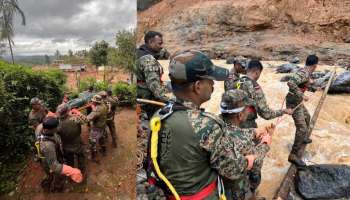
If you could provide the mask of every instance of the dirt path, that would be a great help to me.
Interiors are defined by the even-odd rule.
[[[136,198],[135,183],[135,170],[136,162],[135,158],[136,140],[136,116],[135,109],[131,108],[122,108],[116,115],[115,123],[117,128],[118,148],[113,149],[111,145],[111,138],[109,134],[107,145],[107,157],[100,157],[100,164],[93,163],[90,159],[87,159],[87,168],[88,176],[86,185],[74,185],[62,193],[44,193],[40,186],[40,183],[44,175],[39,164],[30,160],[22,176],[20,176],[21,180],[14,194],[10,197],[4,199],[42,200],[54,200],[58,199],[73,200],[82,199],[87,200],[92,199],[96,200],[103,199],[117,200],[118,199],[127,200]],[[82,136],[84,144],[88,144],[87,137],[88,136],[87,127],[84,126]]]

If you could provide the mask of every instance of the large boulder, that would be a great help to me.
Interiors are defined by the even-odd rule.
[[[350,198],[350,166],[344,165],[311,165],[303,169],[298,171],[296,178],[296,190],[304,199],[308,200],[331,199]]]
[[[329,93],[350,93],[350,71],[346,71],[344,72],[336,77],[336,78],[332,83],[329,90]]]
[[[291,63],[286,63],[288,64],[283,64],[277,67],[276,72],[279,73],[289,73],[297,71],[299,68],[299,66],[295,64]]]

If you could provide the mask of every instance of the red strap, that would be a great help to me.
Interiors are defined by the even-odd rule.
[[[200,191],[193,195],[188,195],[190,196],[185,195],[181,195],[180,198],[182,200],[202,200],[209,196],[216,189],[217,185],[217,181],[216,180],[204,188]],[[175,200],[175,198],[174,196],[170,196],[169,195],[168,200]]]
[[[304,93],[307,89],[306,85],[305,87],[299,88],[302,93]]]
[[[248,112],[256,113],[256,110],[254,106],[248,106],[247,109]]]

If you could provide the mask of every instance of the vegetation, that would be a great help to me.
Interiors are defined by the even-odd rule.
[[[107,57],[109,44],[103,40],[100,42],[96,42],[92,48],[90,50],[89,54],[90,62],[97,67],[100,66],[105,66],[107,63]]]
[[[14,64],[14,58],[13,54],[12,45],[14,45],[14,41],[12,39],[14,35],[14,27],[13,25],[14,15],[19,14],[20,14],[22,22],[22,25],[25,25],[25,17],[24,13],[20,8],[18,5],[17,0],[0,0],[0,40],[7,40],[9,46],[12,59],[12,63]]]
[[[12,65],[3,61],[0,61],[0,125],[1,129],[0,136],[0,194],[10,191],[15,187],[17,177],[20,171],[23,167],[25,163],[25,155],[29,153],[33,143],[34,137],[33,130],[28,129],[27,119],[30,109],[30,99],[34,97],[38,97],[44,100],[48,109],[55,110],[56,106],[61,102],[63,95],[63,85],[60,83],[65,83],[66,78],[63,73],[58,70],[40,71],[35,71],[27,67],[18,65]]]

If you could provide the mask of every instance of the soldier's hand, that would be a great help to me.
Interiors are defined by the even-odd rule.
[[[272,142],[272,138],[270,134],[267,134],[263,135],[261,139],[261,143],[265,143],[269,146],[270,146]]]
[[[274,132],[276,127],[275,124],[271,123],[270,125],[265,127],[265,129],[266,129],[268,134],[271,136],[272,136]]]
[[[261,139],[263,135],[264,135],[268,133],[265,127],[261,127],[263,128],[256,128],[255,131],[255,138]]]
[[[303,98],[304,101],[308,101],[309,99],[310,98],[304,95]]]
[[[246,170],[251,170],[253,166],[254,162],[256,158],[256,155],[255,155],[249,154],[251,155],[246,155],[245,157],[247,160],[247,166]]]
[[[289,109],[284,109],[281,111],[285,114],[292,115],[293,113],[293,109],[287,108]]]

